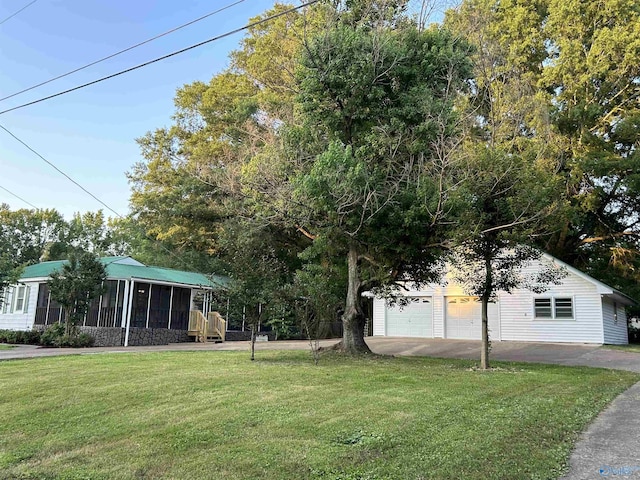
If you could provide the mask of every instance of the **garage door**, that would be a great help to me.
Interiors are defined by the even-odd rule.
[[[476,297],[446,297],[446,338],[457,339],[481,339],[482,325],[481,319],[482,307],[480,300]],[[490,303],[488,311],[489,321],[490,338],[499,339],[499,328],[498,307],[497,303]]]
[[[432,337],[432,297],[415,297],[411,303],[402,307],[400,306],[386,307],[386,336],[392,336],[417,337]]]

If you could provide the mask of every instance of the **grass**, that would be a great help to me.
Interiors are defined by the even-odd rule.
[[[630,352],[640,353],[640,344],[629,344],[627,345],[605,345],[602,347],[608,349],[612,349]]]
[[[307,352],[258,352],[258,361],[251,363],[246,352],[168,352],[160,353],[89,355],[0,362],[0,479],[330,479],[335,480],[424,479],[555,479],[566,469],[566,461],[579,432],[617,395],[640,379],[636,374],[610,370],[496,362],[497,370],[489,372],[474,371],[472,361],[419,358],[344,358],[332,353],[314,367]]]
[[[0,350],[9,350],[14,348],[14,345],[0,344]]]

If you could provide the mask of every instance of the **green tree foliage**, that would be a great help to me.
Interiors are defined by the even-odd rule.
[[[477,127],[488,141],[511,153],[535,152],[536,161],[557,175],[563,184],[556,191],[566,205],[550,223],[554,234],[540,239],[540,245],[548,251],[604,281],[637,296],[640,265],[639,170],[640,114],[638,82],[640,77],[640,6],[633,0],[606,0],[602,2],[587,2],[551,0],[497,2],[493,0],[467,0],[456,10],[448,13],[445,24],[477,45],[474,94],[469,103],[470,111],[478,117]]]
[[[94,254],[87,252],[77,253],[73,252],[60,270],[52,273],[48,283],[51,294],[51,298],[58,302],[64,309],[65,335],[70,336],[75,334],[75,328],[84,318],[90,306],[91,301],[103,293],[106,279],[106,272],[105,267]]]
[[[498,291],[510,292],[518,288],[528,288],[541,293],[549,283],[557,283],[566,274],[562,269],[549,267],[529,275],[523,273],[524,268],[542,257],[542,251],[533,247],[534,237],[544,231],[545,225],[555,208],[552,194],[554,185],[549,173],[539,168],[529,159],[492,148],[472,144],[462,156],[456,173],[462,174],[456,194],[460,197],[461,210],[456,217],[458,229],[454,236],[456,245],[449,253],[449,262],[453,266],[451,278],[461,285],[467,294],[479,297],[482,305],[482,334],[481,367],[485,369],[489,368],[490,333],[488,327],[488,306]]]
[[[129,176],[133,191],[131,201],[133,212],[131,219],[120,223],[124,232],[132,232],[136,240],[131,245],[142,259],[148,254],[173,261],[157,248],[157,240],[173,252],[173,257],[183,259],[198,270],[229,274],[237,281],[232,289],[232,308],[245,306],[254,321],[259,303],[264,305],[262,318],[266,318],[285,285],[290,283],[297,267],[301,241],[294,228],[275,221],[275,212],[279,210],[273,201],[273,184],[268,183],[277,177],[266,165],[282,165],[269,153],[275,151],[279,128],[293,118],[296,89],[294,74],[303,37],[318,21],[320,8],[287,15],[250,29],[239,50],[231,55],[231,68],[213,77],[209,83],[195,82],[180,89],[175,98],[176,113],[172,127],[150,132],[139,140],[143,160],[134,166]],[[278,4],[254,20],[283,11],[289,7]],[[254,187],[266,185],[270,188],[267,194],[269,201],[263,203],[263,191]]]
[[[315,251],[326,249],[346,262],[348,279],[343,320],[344,331],[342,348],[349,352],[368,351],[363,335],[364,319],[360,294],[367,288],[386,288],[408,277],[422,283],[434,278],[434,252],[424,247],[436,235],[442,204],[438,179],[431,176],[436,159],[434,143],[453,134],[453,102],[469,72],[465,45],[438,29],[421,30],[403,15],[404,2],[348,2],[337,7],[335,23],[308,42],[299,72],[300,92],[298,102],[302,118],[301,126],[290,131],[291,151],[308,159],[291,179],[294,201],[299,204],[300,224],[313,235]]]

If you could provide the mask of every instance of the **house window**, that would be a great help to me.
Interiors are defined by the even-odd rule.
[[[13,308],[14,313],[27,313],[28,303],[28,295],[29,291],[28,287],[23,285],[19,285],[15,291],[14,310]]]
[[[15,292],[15,287],[8,287],[5,292],[3,303],[2,312],[6,314],[11,314],[14,312]]]
[[[552,299],[548,298],[539,298],[535,300],[535,318],[552,318]]]
[[[557,298],[536,298],[534,301],[534,317],[540,319],[573,319],[573,299],[569,297],[561,297]]]
[[[555,318],[573,318],[572,298],[554,298],[555,306]]]

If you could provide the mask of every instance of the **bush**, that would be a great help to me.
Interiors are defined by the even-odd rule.
[[[81,333],[77,335],[65,335],[65,328],[64,324],[54,324],[47,328],[40,338],[41,344],[45,346],[60,347],[71,347],[75,348],[90,347],[94,345],[94,338],[90,335],[85,333]]]
[[[65,332],[65,328],[63,324],[57,323],[48,327],[41,335],[40,341],[41,345],[46,346],[55,346],[56,340],[60,337],[64,336]]]
[[[629,323],[628,326],[628,337],[629,343],[640,343],[640,328],[634,326]]]
[[[0,330],[0,343],[19,344],[29,344],[38,345],[40,342],[40,332],[34,330],[32,331],[22,331],[4,330]]]

